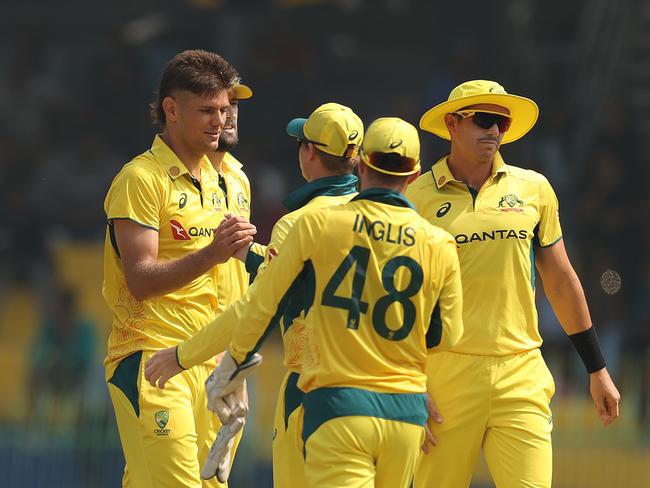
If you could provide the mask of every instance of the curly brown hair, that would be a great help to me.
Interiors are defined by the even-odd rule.
[[[240,82],[240,76],[238,72],[231,64],[218,54],[200,49],[183,51],[175,56],[167,63],[154,99],[149,105],[151,119],[156,123],[164,127],[166,122],[165,114],[161,103],[165,97],[170,96],[176,91],[183,90],[202,96],[213,96],[222,90],[230,88]]]

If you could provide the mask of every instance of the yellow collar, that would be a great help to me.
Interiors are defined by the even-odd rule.
[[[162,139],[160,134],[157,134],[152,145],[151,150],[157,161],[165,170],[173,180],[184,174],[189,173],[187,168],[173,151]],[[204,156],[201,162],[201,168],[203,169],[211,166],[208,158]]]
[[[224,156],[224,158],[221,165],[226,165],[227,169],[240,170],[243,166],[231,153],[227,152],[226,152]]]
[[[438,189],[440,189],[449,182],[453,182],[464,183],[455,179],[448,166],[448,155],[442,158],[435,163],[431,169],[434,181]],[[492,176],[501,173],[505,173],[510,172],[508,168],[499,152],[497,152],[494,159],[491,172]]]

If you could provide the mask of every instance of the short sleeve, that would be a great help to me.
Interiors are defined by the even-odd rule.
[[[448,234],[446,240],[437,244],[437,259],[432,260],[431,276],[438,276],[441,284],[438,300],[434,307],[426,337],[427,348],[431,351],[446,351],[454,347],[460,340],[464,330],[462,317],[463,301],[460,267],[455,240]]]
[[[562,233],[559,216],[559,207],[558,200],[554,191],[547,179],[545,178],[540,182],[539,193],[539,210],[540,218],[538,224],[535,229],[534,242],[537,247],[548,247],[559,241],[562,237]]]
[[[162,202],[162,187],[160,179],[154,174],[143,167],[130,164],[125,166],[115,178],[112,183],[104,203],[105,212],[109,222],[113,220],[127,219],[154,230],[158,231],[160,227],[160,218]]]

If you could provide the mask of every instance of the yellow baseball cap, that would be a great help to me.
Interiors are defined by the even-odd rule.
[[[382,173],[397,176],[405,176],[413,174],[420,170],[420,145],[418,131],[413,125],[399,118],[393,117],[380,118],[371,123],[366,133],[362,146],[360,154],[362,159],[366,165]],[[375,165],[370,162],[370,156],[374,153],[396,153],[403,157],[411,158],[415,163],[414,167],[410,170],[402,172],[398,172],[390,171]]]
[[[508,109],[512,121],[509,129],[504,133],[502,144],[512,142],[521,138],[534,126],[539,114],[538,106],[533,100],[516,95],[508,94],[502,86],[494,81],[482,80],[473,80],[462,83],[452,90],[447,101],[434,106],[423,115],[420,121],[420,128],[449,141],[450,135],[444,120],[446,114],[455,112],[472,105],[483,104],[494,104]]]
[[[237,99],[246,99],[251,98],[253,94],[252,89],[248,86],[244,84],[239,83],[239,84],[234,85],[233,88],[235,95]]]
[[[320,106],[307,118],[297,118],[290,121],[287,126],[287,133],[291,136],[311,142],[319,149],[326,153],[336,156],[345,157],[355,157],[364,137],[364,128],[361,119],[348,107],[335,103],[327,103]]]

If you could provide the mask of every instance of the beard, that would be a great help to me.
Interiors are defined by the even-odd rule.
[[[236,131],[233,135],[222,132],[219,141],[219,146],[217,150],[219,152],[227,152],[231,151],[237,147],[238,143],[238,134]]]

